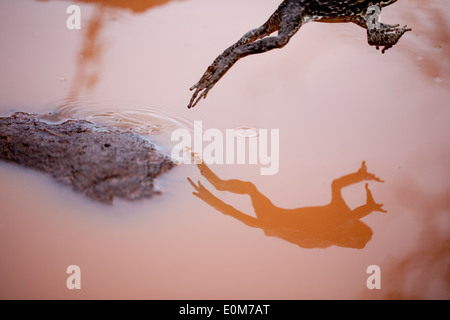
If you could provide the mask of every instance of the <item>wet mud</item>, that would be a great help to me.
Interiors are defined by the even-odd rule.
[[[153,180],[163,172],[172,168],[174,164],[169,157],[162,154],[148,141],[133,133],[100,126],[87,121],[79,120],[69,120],[59,124],[49,124],[39,119],[37,115],[22,113],[17,113],[10,117],[0,118],[0,159],[42,171],[49,174],[60,183],[69,186],[74,190],[96,201],[104,203],[110,203],[117,197],[129,200],[134,200],[151,197],[156,193]]]

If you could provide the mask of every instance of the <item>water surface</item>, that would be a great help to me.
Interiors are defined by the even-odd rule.
[[[218,204],[230,206],[240,213],[257,217],[249,195],[217,190],[195,165],[180,165],[157,181],[161,196],[136,203],[117,202],[112,206],[96,205],[39,173],[2,162],[0,166],[0,298],[18,298],[271,299],[450,298],[450,230],[449,159],[450,41],[449,28],[450,8],[445,1],[402,0],[383,10],[382,21],[409,25],[414,29],[383,55],[366,44],[365,31],[351,24],[306,24],[284,49],[240,60],[197,107],[188,111],[189,90],[216,56],[246,32],[262,24],[279,5],[279,1],[236,0],[134,1],[32,1],[2,0],[0,6],[0,35],[3,44],[0,53],[0,116],[8,116],[14,111],[37,112],[55,120],[79,118],[132,130],[158,143],[165,152],[171,151],[170,133],[177,128],[192,130],[193,120],[202,120],[205,128],[230,129],[241,128],[280,129],[280,169],[277,175],[261,176],[259,165],[210,165],[211,172],[222,180],[239,180],[251,185],[273,205],[284,210],[325,206],[332,200],[332,181],[357,171],[363,163],[385,182],[368,181],[374,198],[388,213],[373,212],[360,220],[373,234],[362,246],[301,246],[227,216]],[[343,188],[342,195],[351,210],[366,203],[364,181]],[[73,32],[66,28],[66,7],[74,2],[82,8],[82,30]],[[70,292],[66,287],[66,267],[75,263],[82,269],[82,290]],[[371,291],[366,288],[367,267],[375,264],[382,268],[382,290]],[[221,202],[201,201],[187,178],[201,185]]]

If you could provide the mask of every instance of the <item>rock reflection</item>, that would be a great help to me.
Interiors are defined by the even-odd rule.
[[[277,207],[250,182],[238,180],[222,180],[216,175],[204,164],[197,165],[202,175],[219,191],[227,191],[238,194],[245,194],[250,196],[257,217],[248,215],[238,210],[216,197],[199,182],[195,184],[189,177],[188,180],[195,189],[194,195],[219,211],[236,219],[250,227],[261,228],[267,236],[275,236],[304,248],[324,248],[334,246],[361,249],[370,241],[373,233],[370,227],[359,220],[375,211],[386,212],[381,205],[375,202],[366,182],[367,199],[365,204],[352,210],[348,206],[342,196],[341,191],[344,187],[364,181],[371,181],[384,182],[373,174],[369,173],[364,161],[361,168],[357,171],[334,180],[331,185],[332,199],[328,205],[322,206],[291,209],[285,209]]]
[[[94,88],[99,81],[100,77],[100,69],[103,52],[105,48],[104,44],[104,40],[101,35],[107,21],[111,20],[117,12],[127,10],[133,13],[141,13],[158,6],[166,4],[173,0],[130,0],[126,1],[120,0],[75,0],[70,3],[91,4],[96,6],[94,12],[85,28],[83,43],[78,56],[76,71],[67,99],[69,101],[75,101],[80,94],[86,89],[89,93]],[[40,1],[49,1],[47,0],[37,0]]]

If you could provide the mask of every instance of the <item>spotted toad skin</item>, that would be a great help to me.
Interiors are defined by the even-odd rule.
[[[246,33],[243,37],[217,57],[200,79],[190,90],[195,90],[187,108],[193,108],[202,98],[206,98],[209,91],[238,60],[249,55],[261,53],[284,47],[303,24],[314,21],[331,23],[352,22],[366,29],[367,31],[368,44],[377,48],[383,47],[382,53],[396,44],[404,33],[411,30],[407,26],[391,25],[379,23],[374,27],[369,27],[368,21],[373,18],[373,6],[377,6],[379,10],[397,1],[393,0],[376,1],[372,0],[285,0],[263,25]],[[277,35],[270,35],[277,31]]]

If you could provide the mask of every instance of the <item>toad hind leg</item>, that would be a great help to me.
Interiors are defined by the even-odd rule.
[[[274,49],[283,47],[288,43],[290,39],[299,29],[303,23],[304,9],[301,5],[295,2],[283,2],[266,24],[259,28],[251,31],[246,34],[236,43],[224,51],[208,68],[198,83],[193,86],[190,90],[195,90],[187,108],[193,108],[202,98],[206,98],[209,91],[238,60],[249,55],[261,53]],[[279,34],[275,36],[265,37],[277,30]]]

